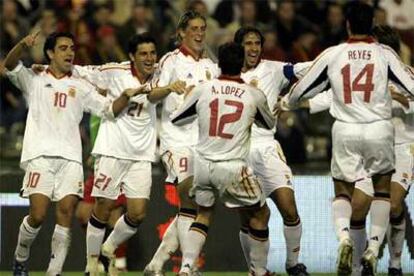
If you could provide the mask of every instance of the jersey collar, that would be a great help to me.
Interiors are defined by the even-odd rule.
[[[186,56],[191,56],[194,60],[199,61],[199,58],[200,60],[202,56],[201,54],[197,56],[193,54],[193,53],[189,48],[184,45],[182,45],[179,47],[179,51]]]
[[[376,42],[374,38],[371,36],[367,36],[363,38],[358,38],[350,37],[347,41],[347,43],[357,43],[361,42],[368,43],[372,43]]]
[[[72,76],[72,72],[71,71],[67,73],[60,77],[57,77],[48,67],[46,70],[46,74],[47,73],[51,75],[55,78],[59,80],[60,79],[67,77],[71,77]]]
[[[217,78],[220,80],[234,81],[240,83],[245,83],[240,77],[240,75],[233,76],[224,74],[222,74]]]
[[[131,61],[130,64],[130,68],[132,75],[138,79],[141,84],[143,84],[147,82],[151,76],[148,76],[146,79],[142,80],[137,71],[134,65],[134,62]]]

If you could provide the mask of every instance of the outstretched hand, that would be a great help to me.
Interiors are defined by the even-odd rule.
[[[291,109],[288,104],[284,98],[279,96],[277,101],[273,108],[272,112],[275,117],[279,116],[280,114],[281,113],[285,111],[290,111]]]
[[[173,92],[174,92],[180,95],[186,93],[186,83],[185,81],[177,80],[169,85],[169,89]]]
[[[37,38],[40,33],[41,30],[39,28],[38,30],[28,35],[21,40],[21,44],[22,42],[24,46],[28,47],[32,47],[37,44],[36,43]]]
[[[142,94],[147,94],[151,91],[144,85],[137,88],[132,88],[124,90],[123,94],[124,94],[129,98]]]

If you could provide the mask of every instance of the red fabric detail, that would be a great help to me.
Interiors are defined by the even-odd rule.
[[[357,43],[359,42],[372,43],[376,42],[374,38],[371,36],[366,36],[366,37],[359,39],[351,37],[347,40],[347,43]]]
[[[219,80],[223,80],[234,81],[240,83],[245,83],[240,77],[240,75],[235,76],[225,75],[223,74],[218,77]]]
[[[167,202],[171,205],[175,206],[179,206],[180,204],[180,200],[177,191],[176,186],[172,184],[167,184],[167,182],[165,186],[164,184],[165,192],[165,198]]]

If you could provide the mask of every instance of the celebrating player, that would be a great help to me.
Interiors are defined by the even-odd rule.
[[[162,101],[162,113],[160,134],[162,159],[169,175],[175,175],[178,179],[178,191],[180,199],[180,208],[179,212],[166,231],[161,244],[150,262],[145,268],[144,275],[163,275],[162,269],[164,264],[180,245],[181,252],[189,245],[185,243],[184,237],[193,221],[196,215],[196,208],[193,202],[187,197],[193,181],[194,147],[197,141],[198,131],[197,122],[184,126],[175,126],[170,121],[170,116],[183,102],[186,88],[204,81],[215,78],[218,74],[218,67],[208,58],[203,56],[206,27],[206,21],[204,17],[192,10],[182,15],[178,24],[177,31],[181,46],[177,49],[166,54],[160,61],[158,88],[152,90],[148,99],[153,102]]]
[[[32,243],[36,237],[44,220],[51,201],[57,201],[56,226],[52,237],[51,250],[51,259],[47,271],[47,275],[60,275],[70,242],[70,227],[74,210],[79,197],[83,196],[83,174],[81,156],[81,144],[79,126],[84,111],[93,113],[109,119],[120,114],[123,109],[127,107],[130,97],[143,91],[139,89],[125,89],[113,103],[98,94],[94,87],[83,80],[72,75],[72,68],[75,55],[73,35],[66,33],[53,33],[47,37],[43,48],[44,54],[49,63],[48,69],[37,75],[31,70],[23,66],[19,59],[24,51],[35,44],[37,33],[28,36],[21,40],[8,54],[5,61],[5,65],[8,70],[7,76],[24,94],[29,105],[29,111],[26,124],[21,161],[21,166],[25,171],[22,189],[22,195],[29,198],[30,202],[29,215],[24,218],[19,231],[14,263],[13,267],[14,275],[28,275],[26,264],[29,257],[30,249]]]
[[[191,275],[191,269],[201,250],[206,238],[214,208],[216,196],[219,196],[226,206],[230,208],[240,208],[240,215],[248,218],[248,242],[251,248],[249,270],[254,275],[269,275],[266,269],[269,244],[267,223],[270,215],[261,186],[252,173],[245,160],[249,152],[251,123],[255,122],[258,126],[270,129],[274,126],[275,121],[271,113],[264,94],[259,90],[245,83],[240,77],[241,70],[244,62],[244,51],[241,45],[234,43],[223,44],[219,49],[219,63],[222,73],[219,78],[196,86],[182,108],[173,116],[172,123],[181,125],[190,123],[198,116],[199,134],[198,143],[196,149],[194,186],[191,191],[198,206],[198,214],[186,236],[189,246],[183,249],[183,257],[180,275]]]
[[[301,100],[310,98],[323,90],[329,83],[333,91],[333,98],[331,113],[336,119],[332,130],[333,142],[333,155],[331,167],[335,190],[335,198],[333,202],[333,209],[336,232],[340,242],[338,252],[338,274],[349,275],[352,270],[352,257],[353,245],[350,235],[350,223],[352,212],[351,200],[355,182],[364,177],[366,173],[372,178],[375,192],[371,207],[371,226],[368,246],[362,257],[363,275],[375,275],[378,252],[387,228],[390,209],[390,184],[391,176],[394,171],[394,132],[391,120],[391,96],[388,90],[388,80],[392,80],[409,93],[414,94],[414,82],[410,75],[395,53],[388,47],[377,44],[370,35],[373,21],[373,10],[371,6],[359,2],[351,4],[347,14],[347,24],[350,35],[348,42],[325,50],[315,61],[305,76],[293,87],[291,91],[281,102],[293,107]]]

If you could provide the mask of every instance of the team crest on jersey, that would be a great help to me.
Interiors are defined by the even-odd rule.
[[[72,87],[71,87],[68,92],[68,95],[71,97],[75,97],[76,95],[76,89]]]
[[[258,80],[257,79],[253,79],[250,81],[250,85],[251,85],[257,88],[258,86]]]
[[[208,70],[206,70],[206,78],[207,80],[211,80],[212,74],[211,76],[211,72]]]

